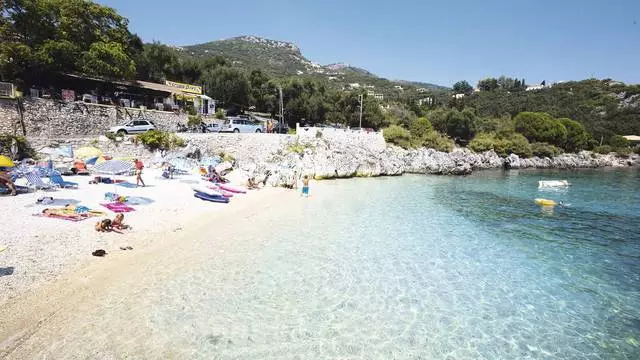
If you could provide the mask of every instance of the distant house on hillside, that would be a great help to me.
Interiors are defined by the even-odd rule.
[[[543,85],[528,85],[525,90],[528,91],[532,91],[544,89],[547,86]]]
[[[394,88],[401,91],[403,90],[403,87],[399,85],[395,85]]]
[[[350,83],[349,85],[348,83],[348,87],[352,89],[357,89],[361,87],[359,83]]]
[[[418,88],[416,91],[419,93],[423,93],[428,92],[428,89],[424,88]]]
[[[460,99],[464,97],[466,95],[463,93],[457,93],[459,94],[454,94],[452,97],[456,99]]]
[[[381,93],[376,93],[373,95],[376,100],[383,101],[384,99],[384,95]]]
[[[432,105],[433,103],[433,98],[429,97],[425,98],[422,98],[417,100],[417,104],[418,106],[427,105]]]

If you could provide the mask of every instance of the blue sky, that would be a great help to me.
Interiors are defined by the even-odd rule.
[[[130,28],[148,42],[155,40],[174,45],[187,45],[243,35],[253,35],[296,43],[308,59],[323,64],[342,62],[361,67],[386,78],[422,81],[448,86],[464,78],[474,86],[481,78],[503,75],[525,78],[529,84],[549,81],[578,80],[591,77],[616,79],[630,83],[640,83],[640,0],[459,0],[455,1],[403,0],[388,1],[341,0],[308,1],[300,0],[237,0],[233,1],[179,0],[98,0],[103,4],[113,7],[130,20]]]

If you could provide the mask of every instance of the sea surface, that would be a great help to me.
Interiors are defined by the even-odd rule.
[[[640,173],[636,170],[588,170],[584,171],[490,171],[463,177],[409,176],[331,181],[311,188],[311,196],[286,214],[278,216],[256,242],[261,242],[260,251],[240,244],[229,267],[188,266],[162,289],[149,321],[153,328],[177,348],[188,349],[192,358],[262,359],[640,359]],[[572,184],[568,189],[540,192],[537,181],[548,179],[567,179]],[[533,202],[536,197],[563,201],[567,206],[544,210]]]

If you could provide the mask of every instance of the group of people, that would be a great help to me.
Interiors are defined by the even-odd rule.
[[[115,230],[123,230],[132,228],[128,225],[124,224],[124,214],[118,213],[113,220],[105,219],[100,221],[95,224],[95,230],[99,232],[109,232]]]

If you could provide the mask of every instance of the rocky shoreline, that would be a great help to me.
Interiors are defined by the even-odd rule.
[[[467,175],[475,171],[489,169],[568,169],[640,166],[640,155],[633,154],[626,158],[618,157],[614,154],[603,155],[585,151],[575,154],[562,154],[553,158],[521,158],[513,154],[503,159],[492,151],[478,153],[462,148],[447,153],[425,148],[407,150],[385,143],[381,135],[335,136],[305,137],[292,135],[216,134],[179,134],[188,146],[166,155],[173,156],[206,156],[226,154],[231,161],[223,166],[227,168],[233,167],[239,179],[243,181],[253,176],[257,181],[266,180],[268,185],[290,187],[304,174],[317,179],[386,176],[397,176],[405,173],[451,175]],[[137,157],[150,164],[158,160],[158,155],[148,151],[141,145],[129,140],[118,143],[105,139],[76,138],[72,140],[55,141],[56,145],[70,145],[74,148],[87,145],[99,147],[106,153],[114,156]],[[54,145],[51,139],[30,140],[37,148]]]
[[[417,174],[466,175],[478,170],[493,169],[526,169],[530,168],[547,169],[569,169],[640,166],[640,155],[634,154],[626,158],[620,158],[613,154],[603,155],[585,151],[575,154],[564,154],[551,158],[521,158],[514,154],[504,158],[491,151],[476,153],[466,149],[457,149],[449,153],[423,148],[412,150],[406,150],[392,145],[383,147],[370,147],[333,142],[321,139],[311,141],[291,152],[291,146],[280,149],[262,161],[249,160],[242,156],[236,157],[237,168],[246,177],[254,177],[259,180],[264,178],[265,172],[272,174],[266,181],[272,186],[293,186],[295,179],[304,173],[318,179],[385,176],[395,176],[407,173]]]

